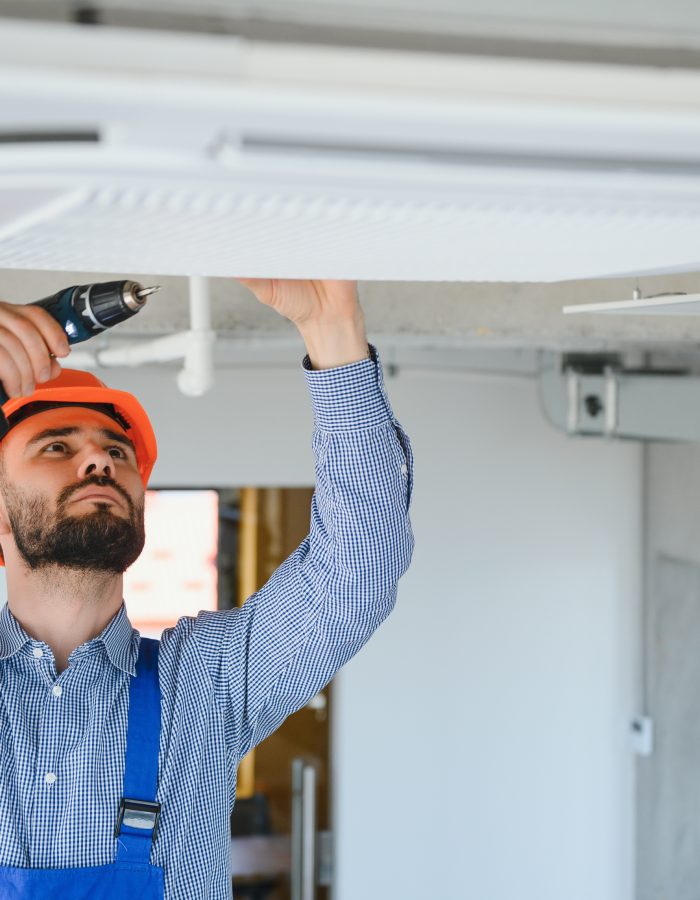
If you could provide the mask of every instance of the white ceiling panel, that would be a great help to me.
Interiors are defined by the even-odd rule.
[[[612,67],[438,59],[418,54],[271,46],[105,29],[95,33],[66,26],[5,26],[8,50],[0,74],[0,267],[16,269],[278,277],[323,277],[415,281],[557,281],[642,272],[698,270],[700,213],[700,73],[616,72]]]
[[[111,179],[108,184],[84,189],[79,199],[67,190],[65,205],[55,204],[55,214],[23,218],[0,232],[0,268],[148,272],[226,276],[359,278],[365,280],[551,281],[597,276],[677,264],[697,271],[700,224],[700,195],[652,201],[618,194],[615,205],[592,189],[575,193],[552,184],[504,191],[501,184],[462,183],[450,193],[416,196],[408,182],[403,189],[343,187],[318,184],[221,183],[207,184],[154,176],[147,178]]]

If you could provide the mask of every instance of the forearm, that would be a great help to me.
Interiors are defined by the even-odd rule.
[[[319,529],[311,528],[311,557],[333,561],[333,573],[328,573],[336,591],[348,599],[356,591],[358,602],[376,602],[396,582],[409,562],[412,540],[408,512],[412,483],[412,455],[409,440],[394,417],[384,388],[381,364],[370,357],[345,368],[315,373],[305,362],[307,382],[311,392],[315,420],[314,445],[316,460],[316,508]]]
[[[369,351],[364,321],[364,316],[359,304],[352,319],[325,321],[316,321],[297,327],[304,341],[312,368],[318,370],[333,368],[353,363],[369,357]]]

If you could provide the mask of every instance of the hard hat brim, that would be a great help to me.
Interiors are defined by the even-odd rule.
[[[144,409],[132,394],[106,387],[95,378],[96,384],[92,386],[72,386],[61,384],[61,376],[53,381],[39,385],[30,396],[11,398],[1,407],[8,420],[13,414],[29,403],[45,402],[49,403],[56,402],[80,405],[104,403],[112,404],[128,425],[127,434],[134,444],[136,452],[137,467],[145,488],[146,487],[157,457],[157,445],[155,435],[149,419]],[[62,375],[66,375],[71,370],[63,370]]]

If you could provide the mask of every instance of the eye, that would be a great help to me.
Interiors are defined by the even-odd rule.
[[[54,441],[44,446],[43,453],[62,453],[68,451],[68,447],[64,442],[58,441]],[[127,455],[124,449],[116,444],[105,448],[112,458],[125,460],[128,459]]]

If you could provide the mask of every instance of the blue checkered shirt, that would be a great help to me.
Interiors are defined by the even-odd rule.
[[[369,359],[333,369],[313,371],[306,356],[303,368],[313,407],[316,486],[311,505],[310,534],[260,589],[239,609],[200,612],[196,617],[183,617],[162,635],[159,664],[162,711],[157,799],[163,807],[150,862],[165,869],[165,899],[231,898],[230,815],[235,799],[237,765],[244,755],[314,696],[361,647],[394,606],[398,580],[409,564],[414,544],[408,514],[412,483],[412,454],[409,440],[394,417],[383,384],[382,367],[374,346]],[[28,636],[6,606],[0,612],[0,865],[16,867],[79,867],[113,863],[116,850],[114,830],[122,788],[127,722],[129,676],[134,674],[140,638],[122,607],[100,635],[72,651],[68,667],[57,677],[50,646]]]

